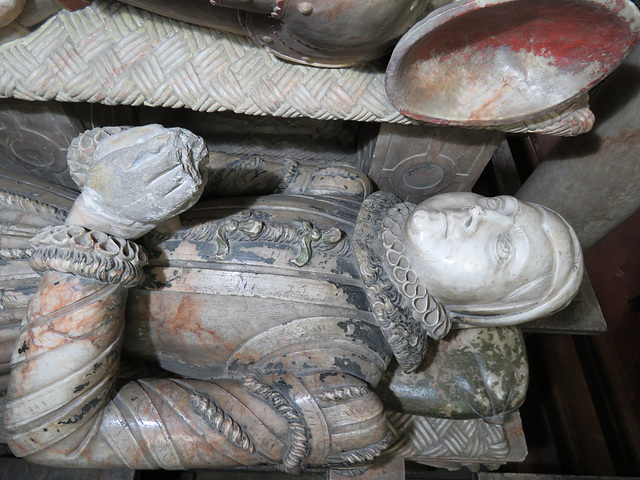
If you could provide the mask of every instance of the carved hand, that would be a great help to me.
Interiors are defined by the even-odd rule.
[[[202,193],[206,179],[205,165],[208,153],[204,141],[199,137],[183,129],[177,128],[167,129],[159,125],[149,125],[128,129],[110,128],[90,130],[73,141],[69,150],[68,159],[71,171],[82,192],[71,211],[66,223],[80,225],[130,239],[139,237],[167,219],[185,211],[195,203]]]

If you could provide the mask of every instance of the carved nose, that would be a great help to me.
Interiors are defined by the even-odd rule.
[[[477,205],[470,208],[467,213],[467,217],[464,222],[463,226],[465,233],[469,234],[473,234],[477,231],[480,220],[485,214],[485,209]]]

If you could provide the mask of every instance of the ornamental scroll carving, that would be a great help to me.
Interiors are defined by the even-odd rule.
[[[244,210],[221,221],[203,223],[187,224],[184,229],[171,233],[156,232],[152,237],[158,241],[174,242],[182,240],[197,242],[214,242],[216,246],[215,259],[224,260],[229,255],[232,241],[259,241],[294,246],[299,253],[289,263],[299,267],[305,266],[310,260],[314,250],[322,251],[333,250],[342,254],[347,255],[350,250],[350,246],[343,232],[334,227],[325,230],[314,227],[313,223],[300,219],[294,219],[291,224],[277,223],[259,219],[269,215],[249,210]]]

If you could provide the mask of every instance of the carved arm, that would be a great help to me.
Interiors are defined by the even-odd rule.
[[[83,192],[72,208],[64,227],[49,228],[36,237],[37,248],[33,255],[32,265],[36,270],[47,271],[29,307],[12,360],[12,369],[4,421],[9,442],[16,455],[31,456],[60,442],[71,446],[76,438],[83,438],[99,421],[116,377],[123,328],[126,291],[123,287],[133,285],[141,278],[140,268],[146,262],[146,255],[134,244],[111,234],[135,238],[145,233],[157,224],[189,208],[197,199],[203,189],[203,180],[198,170],[207,154],[202,140],[180,129],[166,130],[157,125],[124,131],[117,129],[95,130],[76,139],[70,150],[71,170]],[[150,219],[140,198],[156,218]],[[110,181],[110,176],[122,178],[122,182]]]

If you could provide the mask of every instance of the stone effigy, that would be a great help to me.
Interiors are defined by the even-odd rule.
[[[5,26],[14,21],[18,17],[25,5],[25,0],[2,0],[0,3],[0,28]]]
[[[246,158],[227,165],[208,165],[203,141],[187,131],[153,125],[131,129],[97,128],[78,137],[69,149],[70,171],[83,192],[66,215],[46,200],[48,193],[22,195],[3,189],[3,256],[8,273],[27,258],[44,276],[30,304],[13,351],[4,422],[7,439],[14,453],[34,462],[55,465],[174,469],[258,465],[277,466],[292,474],[314,465],[357,475],[395,441],[376,391],[391,408],[435,418],[430,422],[412,421],[446,435],[452,418],[467,422],[452,434],[473,430],[476,451],[482,447],[499,459],[505,447],[498,430],[477,428],[474,418],[499,423],[524,400],[528,372],[521,335],[513,325],[561,309],[575,293],[582,275],[581,252],[570,227],[552,211],[505,197],[489,199],[468,194],[439,196],[416,207],[383,192],[371,194],[368,179],[353,169],[270,164],[259,158]],[[115,398],[110,393],[116,384],[121,344],[128,351],[152,360],[181,377],[140,379],[121,386]],[[495,264],[493,289],[471,288],[466,296],[454,276],[448,289],[440,271],[428,269],[444,260],[463,271]],[[410,392],[394,407],[395,387],[425,391],[420,382],[431,386],[430,402],[420,402]],[[36,235],[33,248],[23,249],[19,240],[47,222],[56,223]],[[459,252],[426,247],[439,236],[461,247]],[[394,355],[403,373],[384,373]],[[234,185],[239,195],[274,192],[263,196],[228,198]],[[400,431],[408,418],[391,415]],[[192,205],[203,192],[206,198],[225,197]],[[434,457],[445,451],[430,439]],[[485,245],[471,256],[469,243]],[[146,234],[141,245],[131,241]]]
[[[253,1],[231,0],[217,0],[208,4],[190,1],[178,8],[169,1],[129,0],[125,3],[169,17],[221,30],[244,34],[273,54],[287,61],[318,67],[341,67],[354,65],[375,59],[389,52],[395,43],[411,26],[439,4],[450,3],[450,0],[397,0],[392,3],[382,0],[344,0],[331,2],[312,0],[261,0]]]
[[[618,2],[606,0],[557,2],[549,0],[535,2],[504,0],[457,2],[433,12],[404,35],[394,50],[388,66],[386,84],[390,99],[397,109],[410,117],[436,124],[483,127],[489,126],[512,133],[533,132],[569,136],[581,134],[591,129],[594,119],[589,109],[587,92],[610,73],[638,44],[640,29],[640,16],[637,7],[631,2]],[[616,39],[609,34],[616,31]]]
[[[139,129],[108,128],[89,132],[74,142],[68,157],[82,196],[29,178],[0,175],[0,389],[8,388],[4,432],[15,453],[35,462],[54,465],[176,469],[233,466],[275,467],[293,473],[315,466],[357,475],[384,451],[433,464],[447,458],[459,463],[503,463],[512,448],[507,436],[528,387],[524,344],[516,324],[556,312],[570,300],[582,275],[580,249],[573,231],[552,211],[506,197],[485,198],[469,194],[436,196],[417,206],[384,192],[372,193],[368,178],[350,168],[248,157],[207,164],[204,144],[186,131],[149,126]],[[162,10],[176,2],[133,0],[124,2],[163,13],[163,17],[116,2],[96,1],[81,11],[60,13],[25,37],[0,46],[0,96],[17,98],[196,109],[202,112],[229,110],[240,114],[406,124],[388,131],[422,137],[433,159],[418,151],[383,158],[393,142],[384,136],[376,147],[378,180],[405,185],[414,198],[432,193],[414,191],[439,174],[451,184],[460,165],[436,144],[453,143],[460,133],[421,133],[419,121],[520,133],[581,134],[594,124],[585,92],[605,76],[638,41],[638,9],[627,0],[457,2],[418,21],[428,10],[449,2],[417,2],[410,12],[386,1],[381,4],[399,14],[388,38],[379,34],[348,45],[332,35],[327,41],[352,52],[333,58],[312,42],[297,42],[296,27],[324,42],[313,25],[339,33],[348,17],[322,23],[330,2],[225,1],[200,7],[232,17],[230,34],[170,19],[185,19]],[[0,23],[14,21],[0,32],[0,44],[13,37],[6,29],[33,26],[59,9],[55,1],[0,1]],[[157,363],[167,372],[157,376],[131,375],[129,384],[118,379],[119,351]],[[330,70],[312,69],[311,64],[338,66],[379,56],[415,21],[396,49],[385,77],[380,63]],[[570,36],[562,26],[573,11],[585,14]],[[502,135],[491,131],[482,141],[492,146]],[[467,71],[475,65],[491,65],[490,72]],[[485,20],[507,10],[512,13],[495,22]],[[391,18],[389,10],[373,7],[378,16]],[[60,1],[75,8],[91,1]],[[301,63],[295,66],[278,60],[273,54]],[[480,154],[470,163],[482,169]]]

